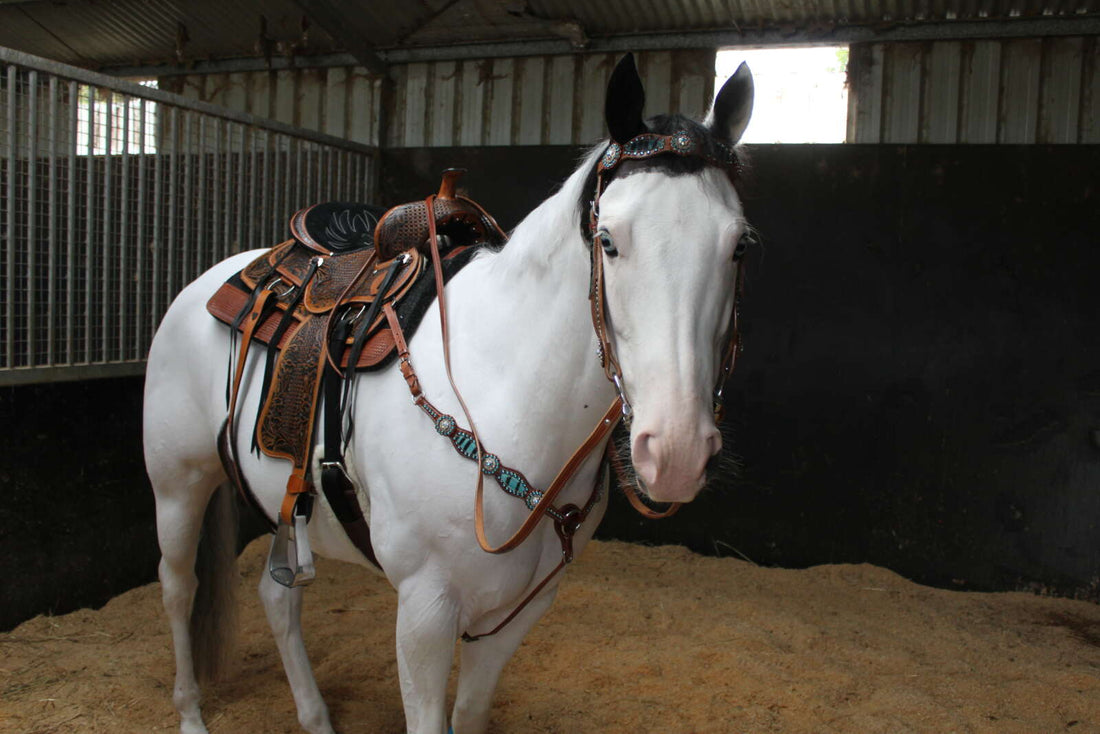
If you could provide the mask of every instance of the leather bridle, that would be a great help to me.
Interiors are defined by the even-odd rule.
[[[615,353],[607,310],[605,286],[603,248],[596,246],[599,230],[599,201],[619,165],[625,161],[650,159],[656,156],[670,154],[701,159],[705,164],[721,168],[734,183],[740,174],[740,163],[733,149],[715,140],[718,155],[707,154],[687,130],[681,130],[671,135],[644,133],[622,144],[613,142],[608,145],[597,164],[595,191],[589,202],[586,239],[591,256],[589,296],[593,326],[598,340],[597,351],[606,377],[615,386],[622,404],[622,420],[628,427],[633,416],[633,410],[627,395],[620,364]],[[713,393],[712,406],[715,424],[721,421],[723,390],[742,347],[740,335],[740,312],[745,270],[743,255],[752,235],[746,232],[736,246],[733,258],[737,265],[734,295],[718,377]],[[635,486],[641,479],[627,477],[624,461],[613,444],[609,444],[608,455],[619,479],[619,483],[631,504],[643,516],[654,520],[669,517],[679,509],[681,503],[672,503],[664,510],[655,510],[642,501]]]

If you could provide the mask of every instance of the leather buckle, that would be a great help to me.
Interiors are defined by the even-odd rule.
[[[585,520],[586,514],[574,504],[567,504],[559,510],[560,518],[555,518],[555,529],[562,544],[563,563],[569,564],[574,560],[573,537]]]

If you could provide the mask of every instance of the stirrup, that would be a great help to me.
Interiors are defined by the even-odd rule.
[[[304,586],[310,584],[316,576],[312,553],[309,544],[307,524],[309,518],[304,508],[300,507],[303,503],[296,503],[293,516],[293,528],[284,522],[280,514],[276,531],[272,541],[268,564],[271,577],[278,583],[286,587]],[[289,565],[288,556],[288,544],[294,542],[296,567],[292,569]]]

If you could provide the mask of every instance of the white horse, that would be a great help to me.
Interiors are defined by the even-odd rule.
[[[732,150],[749,121],[753,78],[745,65],[724,86],[703,125],[675,115],[642,120],[644,93],[631,55],[617,66],[608,87],[606,114],[612,141],[596,148],[562,186],[519,224],[505,248],[478,256],[446,286],[454,374],[486,448],[544,489],[618,394],[626,395],[634,411],[629,438],[634,469],[651,500],[690,501],[705,484],[705,466],[722,445],[711,405],[732,316],[739,262],[734,254],[747,227],[729,169],[715,164],[714,155],[736,163]],[[349,468],[368,515],[376,556],[398,595],[397,657],[408,732],[447,733],[446,690],[456,639],[463,633],[481,634],[502,622],[563,557],[552,522],[546,520],[513,552],[496,556],[482,551],[475,537],[473,486],[478,466],[459,456],[411,400],[398,368],[358,375],[354,436],[347,450]],[[197,676],[224,656],[232,608],[222,605],[236,581],[234,497],[216,450],[216,436],[226,415],[228,328],[208,315],[204,304],[222,283],[259,254],[239,254],[213,267],[184,289],[166,313],[150,349],[145,390],[144,437],[146,464],[155,493],[163,600],[173,635],[176,664],[174,699],[184,734],[204,733]],[[555,597],[559,574],[497,634],[462,644],[458,689],[449,723],[458,734],[486,731],[494,689],[504,665]],[[306,655],[299,623],[303,588],[286,588],[262,574],[260,592],[288,677],[302,728],[316,734],[334,731]],[[444,369],[438,309],[433,305],[408,345],[425,394],[441,410],[463,417]],[[606,177],[591,235],[586,221],[601,156],[646,132],[672,136],[681,131],[706,157],[665,154],[624,164]],[[289,470],[287,462],[249,453],[247,430],[238,439],[241,470],[269,517],[277,516]],[[608,340],[622,368],[620,393],[601,369],[588,301],[592,240],[605,275]],[[308,530],[315,553],[367,566],[321,496]],[[485,532],[492,543],[507,537],[529,516],[527,504],[488,485],[484,494]],[[561,501],[584,506],[598,477],[602,450],[595,450],[560,494]],[[252,348],[241,389],[240,415],[256,414],[263,348]],[[604,496],[573,539],[578,553],[591,537],[607,504]],[[523,175],[523,151],[515,151],[515,175]]]

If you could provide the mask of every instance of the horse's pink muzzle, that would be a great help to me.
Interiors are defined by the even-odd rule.
[[[707,420],[698,422],[691,430],[662,430],[659,424],[651,424],[651,428],[635,425],[632,438],[632,455],[634,467],[645,488],[650,499],[660,502],[691,502],[706,483],[706,469],[709,460],[721,450],[722,442],[721,435],[708,414]]]

